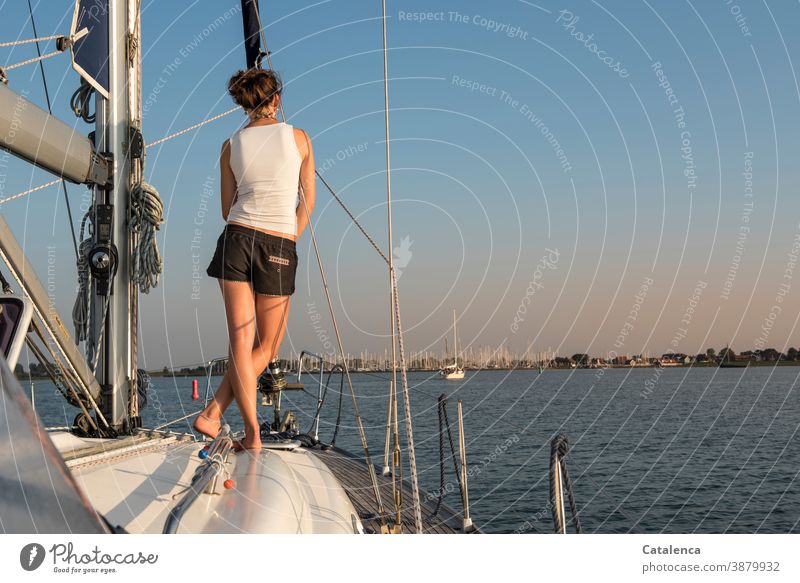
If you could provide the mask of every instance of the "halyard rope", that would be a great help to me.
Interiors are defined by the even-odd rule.
[[[57,184],[61,182],[61,178],[54,180],[38,186],[8,197],[0,199],[0,205],[4,204],[11,201],[21,198],[30,194],[44,189]]]
[[[10,47],[15,46],[26,44],[63,38],[63,35],[52,35],[50,36],[40,37],[36,38],[13,41],[0,43],[0,48]]]

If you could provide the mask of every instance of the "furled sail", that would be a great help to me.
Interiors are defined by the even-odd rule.
[[[258,0],[241,0],[243,20],[244,43],[247,67],[248,69],[260,66],[260,58],[262,55],[260,36],[261,27]]]

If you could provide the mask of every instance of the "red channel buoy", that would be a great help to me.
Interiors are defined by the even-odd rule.
[[[199,398],[198,386],[198,382],[195,378],[192,382],[192,399],[194,400],[198,400]]]

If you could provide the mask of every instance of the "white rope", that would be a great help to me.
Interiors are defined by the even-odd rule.
[[[4,204],[11,201],[21,198],[30,194],[57,184],[63,180],[61,179],[57,179],[38,186],[25,191],[2,199],[0,199],[0,205]]]
[[[52,57],[58,55],[62,53],[62,51],[58,50],[52,52],[23,61],[15,64],[9,65],[2,67],[4,71],[8,71],[30,64]]]
[[[138,235],[133,255],[133,280],[137,283],[141,293],[149,293],[150,289],[156,286],[163,266],[157,243],[156,233],[163,221],[163,203],[155,187],[145,182],[141,182],[131,191],[131,230]]]
[[[416,529],[419,534],[423,533],[420,497],[413,434],[413,427],[402,331],[400,316],[400,309],[396,275],[393,264],[391,194],[391,176],[389,120],[388,62],[386,0],[382,0],[383,63],[383,78],[385,118],[385,131],[386,145],[385,149],[386,165],[387,202],[390,290],[391,296],[390,303],[391,307],[392,359],[392,385],[396,387],[397,353],[399,348],[400,371],[402,380],[406,435],[410,478],[412,489],[412,500]],[[396,399],[397,393],[396,388],[392,395]],[[397,340],[395,344],[395,332]],[[395,411],[397,406],[395,401]]]
[[[10,47],[15,46],[26,44],[63,38],[63,35],[52,35],[50,36],[40,37],[31,39],[27,39],[0,43],[0,48]]]
[[[199,128],[206,124],[210,123],[242,109],[239,106],[236,107],[210,118],[184,129],[157,140],[149,144],[148,147],[154,147],[174,138]]]

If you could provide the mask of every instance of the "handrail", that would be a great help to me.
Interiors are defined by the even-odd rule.
[[[313,439],[319,442],[319,427],[321,419],[322,408],[329,388],[328,384],[330,381],[333,374],[337,372],[343,374],[347,373],[341,364],[334,364],[327,362],[323,356],[305,350],[300,353],[298,364],[298,369],[297,378],[299,383],[303,370],[303,359],[307,356],[317,359],[319,364],[319,383],[316,408],[309,432]],[[328,383],[324,382],[324,367],[326,363],[329,367],[328,374]],[[339,410],[341,415],[341,399],[342,393],[340,390],[340,405]],[[337,431],[338,429],[338,418],[337,420]],[[336,433],[334,433],[334,442]]]
[[[162,534],[173,534],[177,532],[183,517],[186,512],[199,497],[201,493],[213,488],[214,480],[225,471],[225,464],[227,457],[233,446],[233,441],[230,435],[230,427],[226,424],[221,427],[219,434],[208,446],[208,454],[204,461],[197,468],[184,496],[171,510],[164,525]]]
[[[463,420],[462,401],[458,399],[457,404],[458,436],[460,460],[462,491],[463,517],[462,526],[464,532],[470,532],[474,530],[473,523],[469,511],[468,482],[468,476],[465,437]]]

